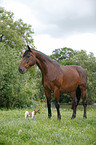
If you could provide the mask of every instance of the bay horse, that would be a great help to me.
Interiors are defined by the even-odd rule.
[[[48,116],[50,119],[52,115],[51,112],[51,92],[55,93],[54,94],[55,100],[55,106],[57,110],[57,117],[60,121],[61,117],[60,110],[60,106],[59,102],[60,92],[65,93],[69,93],[72,98],[72,105],[73,113],[71,119],[74,119],[76,116],[76,108],[79,102],[81,96],[81,94],[83,99],[84,113],[83,117],[86,118],[87,118],[86,113],[86,108],[87,104],[86,95],[87,79],[87,75],[84,69],[80,66],[73,65],[63,66],[61,65],[57,62],[41,52],[31,49],[28,45],[28,48],[23,55],[23,56],[18,69],[21,74],[24,74],[28,68],[29,69],[32,66],[36,64],[40,68],[42,75],[42,82],[44,89],[45,95],[47,99],[48,115]]]

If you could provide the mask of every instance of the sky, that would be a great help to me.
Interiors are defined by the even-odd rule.
[[[4,7],[7,10],[13,12],[16,19],[17,19],[21,18],[25,23],[30,24],[32,25],[32,29],[34,32],[33,36],[34,42],[35,47],[40,51],[50,56],[55,49],[67,47],[76,50],[86,50],[87,53],[92,52],[93,52],[96,57],[96,0],[0,0],[0,6]]]

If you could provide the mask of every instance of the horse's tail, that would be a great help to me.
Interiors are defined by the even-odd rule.
[[[79,87],[79,85],[76,90],[76,92],[77,104],[78,106],[81,96],[81,91]]]

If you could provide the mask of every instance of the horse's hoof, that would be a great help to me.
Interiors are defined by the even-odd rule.
[[[58,118],[58,121],[61,121],[61,118]]]
[[[76,119],[76,116],[72,116],[71,119],[72,121],[75,117]]]
[[[87,116],[83,116],[84,119],[87,119]]]
[[[59,122],[61,120],[61,116],[58,116],[57,120],[58,118]]]
[[[51,119],[51,115],[50,116],[49,114],[48,119]]]

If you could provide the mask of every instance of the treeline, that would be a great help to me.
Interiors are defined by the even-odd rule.
[[[4,107],[8,108],[19,107],[26,107],[31,105],[35,105],[37,101],[43,101],[45,98],[43,87],[41,84],[41,73],[39,69],[35,66],[31,68],[23,75],[18,72],[18,66],[20,62],[23,53],[26,48],[27,44],[29,44],[33,49],[34,47],[32,35],[33,34],[32,27],[31,25],[28,25],[21,20],[23,19],[15,20],[14,19],[14,14],[10,12],[8,12],[2,8],[0,8],[0,108]],[[88,78],[87,92],[88,98],[88,103],[92,103],[96,102],[96,57],[94,57],[93,53],[87,54],[85,50],[77,51],[72,50],[74,49],[66,48],[60,48],[62,49],[57,49],[53,51],[51,56],[50,57],[54,59],[63,65],[71,65],[73,64],[82,66],[87,72]],[[61,94],[60,102],[68,103],[72,101],[69,95],[65,94]],[[54,100],[53,93],[52,95],[52,100]]]

